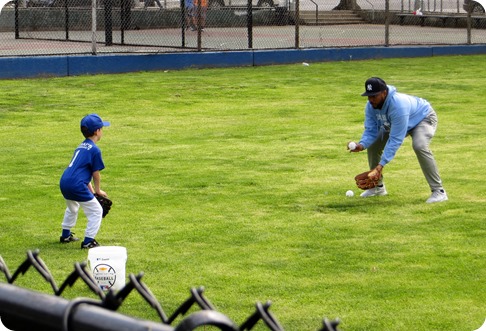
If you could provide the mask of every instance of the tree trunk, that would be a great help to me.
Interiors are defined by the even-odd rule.
[[[359,6],[356,2],[356,0],[340,0],[340,2],[337,6],[332,9],[335,10],[360,10],[361,8]]]

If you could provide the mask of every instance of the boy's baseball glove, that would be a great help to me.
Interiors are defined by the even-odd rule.
[[[369,173],[373,170],[370,170],[357,175],[355,178],[356,183],[357,187],[363,190],[365,190],[373,188],[377,186],[378,182],[378,180],[372,179],[368,177]]]
[[[95,194],[96,199],[97,199],[102,207],[103,211],[102,217],[104,218],[109,212],[111,208],[112,204],[112,202],[109,198],[101,196],[102,195]]]

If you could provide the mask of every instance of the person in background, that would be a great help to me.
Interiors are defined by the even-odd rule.
[[[204,31],[206,24],[207,8],[208,4],[207,0],[194,0],[195,8],[196,8],[195,15],[197,25],[196,26],[202,30],[200,31]]]
[[[196,31],[195,7],[193,0],[184,0],[185,10],[186,25],[186,29],[191,29],[191,31]]]

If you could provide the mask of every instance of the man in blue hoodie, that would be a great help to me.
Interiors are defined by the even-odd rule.
[[[387,194],[382,175],[383,168],[394,158],[397,151],[402,144],[406,136],[411,135],[413,148],[432,193],[426,202],[431,203],[446,201],[448,198],[443,186],[433,154],[429,148],[430,143],[435,133],[438,121],[436,113],[428,101],[421,98],[397,92],[395,87],[387,84],[381,78],[371,77],[365,83],[365,92],[361,95],[369,98],[365,108],[364,131],[360,140],[353,152],[367,150],[369,167],[372,171],[369,176],[379,181],[377,187],[362,192],[361,197],[383,196]]]

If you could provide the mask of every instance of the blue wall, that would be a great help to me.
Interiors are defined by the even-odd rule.
[[[193,68],[256,66],[298,63],[305,62],[312,63],[319,62],[361,60],[387,58],[402,58],[459,55],[486,54],[486,45],[463,45],[461,46],[428,46],[406,47],[379,47],[345,48],[285,50],[255,50],[231,52],[201,52],[179,53],[119,55],[47,56],[0,58],[0,79],[46,77],[57,76],[55,77],[95,74],[106,74],[142,71],[173,70]]]

